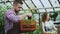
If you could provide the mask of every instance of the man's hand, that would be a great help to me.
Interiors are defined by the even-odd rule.
[[[20,16],[20,20],[22,20],[26,18],[28,16],[32,16],[32,13],[26,13],[22,15],[18,15]]]

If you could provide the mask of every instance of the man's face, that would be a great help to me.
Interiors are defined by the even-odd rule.
[[[15,5],[15,10],[17,11],[21,11],[22,9],[22,4],[17,3],[17,5]]]

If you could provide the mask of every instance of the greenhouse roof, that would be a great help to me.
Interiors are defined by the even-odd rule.
[[[46,11],[50,12],[50,11],[60,11],[60,4],[59,3],[60,3],[60,0],[25,0],[23,1],[23,8],[24,10],[28,10],[28,9],[35,10],[37,12],[39,11],[39,12],[45,12]],[[5,6],[5,5],[12,6],[13,0],[0,0],[0,6],[2,6],[2,5]],[[4,4],[6,4],[4,5]]]

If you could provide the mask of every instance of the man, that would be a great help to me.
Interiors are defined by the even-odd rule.
[[[7,11],[4,16],[5,24],[5,34],[20,34],[19,31],[19,24],[20,20],[23,20],[26,16],[27,18],[28,13],[26,14],[24,14],[20,16],[19,17],[18,12],[22,10],[22,4],[23,4],[21,0],[15,0],[13,3],[13,8],[12,9]],[[30,14],[30,16],[31,16],[31,15]]]

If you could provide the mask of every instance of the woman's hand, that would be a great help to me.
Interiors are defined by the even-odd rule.
[[[54,25],[54,30],[58,31],[56,30],[58,30]]]

